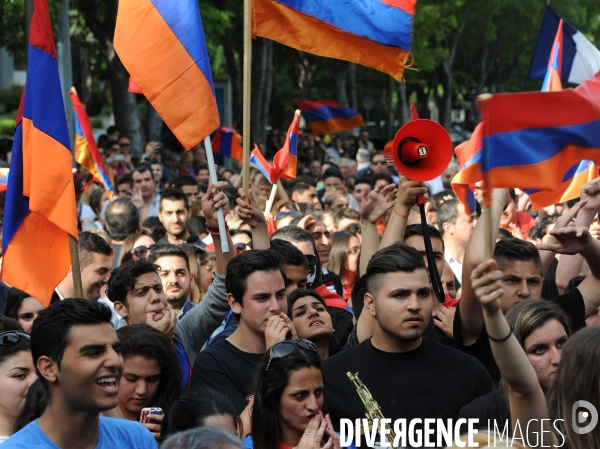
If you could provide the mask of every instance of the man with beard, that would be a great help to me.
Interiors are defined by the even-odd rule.
[[[166,236],[157,243],[160,244],[169,243],[175,245],[185,243],[190,236],[187,227],[190,217],[190,211],[188,198],[181,190],[175,189],[169,189],[164,192],[160,200],[160,205],[158,217],[167,232]]]
[[[364,296],[364,311],[374,318],[373,337],[324,361],[325,398],[334,426],[339,431],[341,418],[356,419],[373,419],[373,412],[381,419],[405,419],[408,424],[413,419],[438,418],[455,419],[461,406],[478,397],[491,391],[493,387],[491,378],[481,363],[457,350],[438,344],[423,336],[432,314],[433,301],[426,268],[420,253],[405,244],[398,243],[378,251],[370,260],[366,274],[367,292]],[[393,432],[386,437],[391,444],[395,436]]]
[[[194,276],[190,271],[189,266],[189,259],[186,252],[176,245],[167,244],[165,245],[158,245],[151,250],[148,260],[158,266],[157,271],[162,283],[168,304],[180,319],[195,305],[189,298],[190,291]]]

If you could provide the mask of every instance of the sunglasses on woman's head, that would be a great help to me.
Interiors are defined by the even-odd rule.
[[[294,353],[297,346],[305,350],[313,352],[318,352],[318,349],[316,345],[310,341],[305,339],[299,339],[297,340],[288,340],[278,343],[271,347],[270,351],[269,360],[266,367],[265,371],[267,372],[269,370],[271,363],[273,359],[285,358]]]
[[[303,214],[295,210],[291,210],[289,211],[281,211],[276,214],[275,217],[276,220],[279,220],[288,216],[290,216],[294,218],[296,218],[302,215]]]
[[[137,247],[132,250],[130,254],[133,254],[139,258],[146,258],[148,254],[148,252],[153,249],[155,245],[151,245],[150,247],[142,246]]]
[[[0,333],[0,346],[12,346],[18,343],[19,339],[22,338],[30,342],[30,334],[26,332],[22,331],[8,331],[6,332]]]

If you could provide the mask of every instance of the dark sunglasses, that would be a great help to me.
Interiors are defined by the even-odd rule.
[[[371,163],[375,165],[384,165],[388,162],[384,161],[372,161]]]
[[[0,346],[12,346],[18,343],[20,338],[24,338],[25,340],[30,341],[30,334],[23,331],[9,331],[0,333]]]
[[[247,246],[248,247],[251,249],[253,249],[252,244],[252,242],[250,242],[246,244],[244,243],[237,243],[234,245],[237,253],[239,253],[238,254],[247,250]]]
[[[265,370],[266,372],[269,370],[272,360],[287,357],[295,352],[297,346],[305,350],[313,352],[318,352],[318,349],[316,345],[310,341],[305,339],[300,339],[296,340],[289,340],[278,343],[271,347],[270,351],[269,360]]]
[[[140,246],[135,248],[131,251],[131,254],[133,254],[139,258],[144,258],[147,256],[148,252],[153,249],[155,245],[151,245],[149,248],[144,246]]]
[[[302,215],[303,214],[295,210],[291,210],[289,211],[281,211],[276,214],[275,217],[276,220],[279,220],[288,216],[290,216],[294,218],[296,218]]]

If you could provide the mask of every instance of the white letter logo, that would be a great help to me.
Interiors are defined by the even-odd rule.
[[[594,430],[598,423],[598,413],[596,408],[591,403],[584,400],[580,400],[575,402],[572,408],[572,424],[574,431],[578,434],[586,434]],[[591,418],[590,423],[582,427],[578,424],[583,424],[587,419],[591,414]],[[576,411],[582,407],[588,411],[581,411],[578,412]]]

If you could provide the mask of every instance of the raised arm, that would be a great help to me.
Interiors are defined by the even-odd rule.
[[[249,191],[249,204],[245,198],[245,192],[241,187],[238,191],[239,197],[236,201],[238,205],[238,215],[243,222],[251,228],[253,248],[256,249],[268,249],[270,246],[268,231],[268,225],[265,217],[253,195],[251,188]]]
[[[512,331],[502,312],[500,299],[503,293],[501,281],[503,274],[495,260],[491,259],[483,262],[474,269],[470,277],[473,292],[481,306],[484,320],[494,358],[503,377],[509,386],[508,391],[510,409],[514,435],[515,433],[515,423],[519,422],[521,431],[528,433],[527,437],[537,437],[542,431],[551,433],[551,426],[548,414],[545,397],[534,369]]]
[[[589,228],[600,208],[600,178],[597,178],[583,185],[580,191],[581,202],[586,201],[585,205],[578,211],[574,226]],[[556,273],[556,284],[560,293],[563,294],[567,284],[574,277],[579,275],[584,260],[582,255],[578,254],[574,255],[563,255],[559,261]],[[555,228],[568,226],[568,221],[561,226],[555,225]]]
[[[400,176],[397,199],[394,205],[394,210],[390,217],[382,240],[379,249],[382,249],[395,243],[403,241],[408,217],[411,208],[416,202],[417,195],[427,193],[427,189],[424,183],[411,180],[403,176]]]
[[[485,249],[484,245],[486,228],[488,224],[485,213],[479,219],[474,229],[466,249],[463,262],[462,291],[461,299],[459,304],[461,323],[461,328],[460,332],[461,339],[460,344],[467,346],[473,344],[480,334],[484,325],[484,321],[481,307],[476,297],[471,285],[471,274],[473,270],[485,260]],[[509,193],[507,189],[494,189],[492,193],[491,209],[492,223],[492,240],[495,246],[501,217],[509,199]]]
[[[564,227],[550,231],[552,235],[558,243],[547,243],[537,245],[538,249],[545,249],[564,254],[573,255],[578,253],[585,259],[589,266],[591,272],[578,287],[585,304],[585,316],[586,318],[593,314],[600,306],[600,241],[592,237],[588,229],[584,227]]]
[[[228,203],[228,199],[223,191],[224,183],[220,182],[213,184],[209,181],[207,192],[202,198],[202,207],[204,215],[206,219],[206,227],[214,229],[218,229],[218,224],[216,211],[220,208],[225,207]],[[228,263],[236,254],[234,247],[228,232],[226,236],[222,236],[217,233],[212,233],[213,242],[215,247],[216,261],[216,273],[225,277]],[[224,254],[221,249],[221,238],[228,238],[230,252]]]

